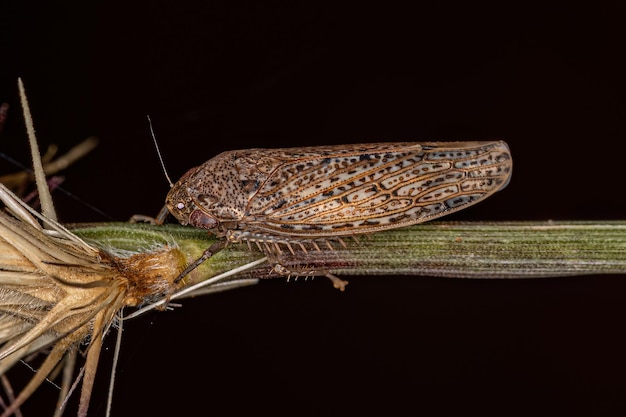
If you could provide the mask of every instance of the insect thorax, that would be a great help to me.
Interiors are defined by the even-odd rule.
[[[238,151],[229,151],[221,154],[204,163],[187,180],[186,189],[189,196],[200,209],[214,216],[221,222],[236,222],[245,217],[248,204],[251,197],[268,176],[268,172],[263,169],[265,167],[259,157],[253,158],[245,153]]]

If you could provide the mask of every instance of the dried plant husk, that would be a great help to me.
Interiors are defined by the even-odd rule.
[[[112,233],[98,245],[83,239],[57,222],[55,210],[45,176],[46,168],[40,156],[33,123],[23,83],[17,80],[33,162],[34,176],[41,205],[41,213],[28,206],[6,186],[0,185],[0,236],[0,379],[4,387],[7,401],[0,398],[0,404],[4,409],[0,416],[21,415],[19,408],[47,378],[56,374],[59,367],[63,367],[61,388],[55,416],[62,414],[67,398],[82,379],[78,416],[86,416],[95,377],[103,338],[112,326],[122,323],[123,307],[149,306],[138,312],[157,306],[165,308],[170,300],[190,292],[199,272],[180,282],[175,280],[186,265],[189,257],[174,240],[162,234],[138,230],[121,238],[133,241],[131,249],[113,237],[117,245],[110,245]],[[16,364],[40,352],[48,352],[32,378],[16,395],[5,374]],[[56,161],[56,165],[47,167],[48,171],[60,169],[93,148],[95,141],[89,138],[82,146]],[[251,284],[257,280],[246,280],[242,283],[217,286],[215,291]],[[86,359],[75,381],[74,368],[79,356]],[[226,278],[237,271],[221,275]]]
[[[46,218],[29,207],[0,183],[0,199],[9,210],[0,210],[0,356],[0,371],[2,375],[20,360],[48,347],[51,350],[33,378],[5,410],[3,416],[11,415],[37,388],[62,360],[72,367],[77,348],[83,343],[87,346],[79,415],[86,414],[102,340],[123,307],[148,303],[173,293],[177,287],[173,281],[185,263],[185,257],[175,245],[164,244],[135,253],[127,251],[124,256],[114,255],[83,240],[56,222]],[[61,394],[65,395],[71,381],[65,380]]]

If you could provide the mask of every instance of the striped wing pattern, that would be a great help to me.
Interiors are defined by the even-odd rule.
[[[366,233],[419,223],[439,217],[476,203],[502,188],[508,183],[513,165],[507,145],[503,142],[433,142],[429,143],[387,143],[294,149],[292,154],[271,154],[259,159],[259,163],[270,160],[277,161],[266,179],[250,197],[245,216],[239,223],[245,229],[269,235],[321,237]]]

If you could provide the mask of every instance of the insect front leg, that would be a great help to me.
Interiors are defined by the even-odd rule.
[[[130,223],[148,223],[154,225],[162,225],[167,217],[170,213],[168,207],[165,205],[159,212],[156,217],[147,216],[147,215],[136,214],[132,216],[129,220]]]
[[[201,264],[215,254],[223,249],[227,244],[227,240],[219,240],[213,244],[205,250],[201,256],[186,267],[177,277],[174,281],[175,284],[179,283],[183,278],[195,269]]]

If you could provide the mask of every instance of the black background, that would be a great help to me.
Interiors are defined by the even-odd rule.
[[[54,193],[60,218],[65,222],[125,220],[135,213],[157,214],[168,188],[150,140],[145,114],[151,115],[168,170],[173,178],[224,150],[383,141],[505,139],[511,146],[516,167],[509,187],[482,204],[453,216],[454,220],[623,220],[626,206],[623,190],[626,125],[625,6],[620,2],[594,2],[592,6],[546,3],[416,2],[412,7],[387,2],[374,6],[344,3],[163,1],[139,2],[51,2],[5,1],[0,3],[0,100],[10,104],[10,118],[0,139],[0,151],[28,164],[28,153],[15,82],[20,75],[26,84],[41,146],[56,142],[63,151],[91,134],[101,138],[99,149],[66,171],[65,189],[80,199]],[[250,288],[188,301],[177,311],[153,314],[127,322],[115,390],[113,415],[239,415],[264,414],[277,416],[388,415],[622,415],[626,414],[623,319],[626,314],[624,277],[586,277],[523,281],[474,281],[411,277],[353,277],[346,293],[338,293],[324,280],[290,283],[277,279]],[[90,415],[103,416],[113,337],[108,337]],[[24,409],[30,415],[48,415],[56,389],[47,384]],[[110,217],[91,211],[81,200],[95,206]],[[0,161],[4,173],[16,168]]]

